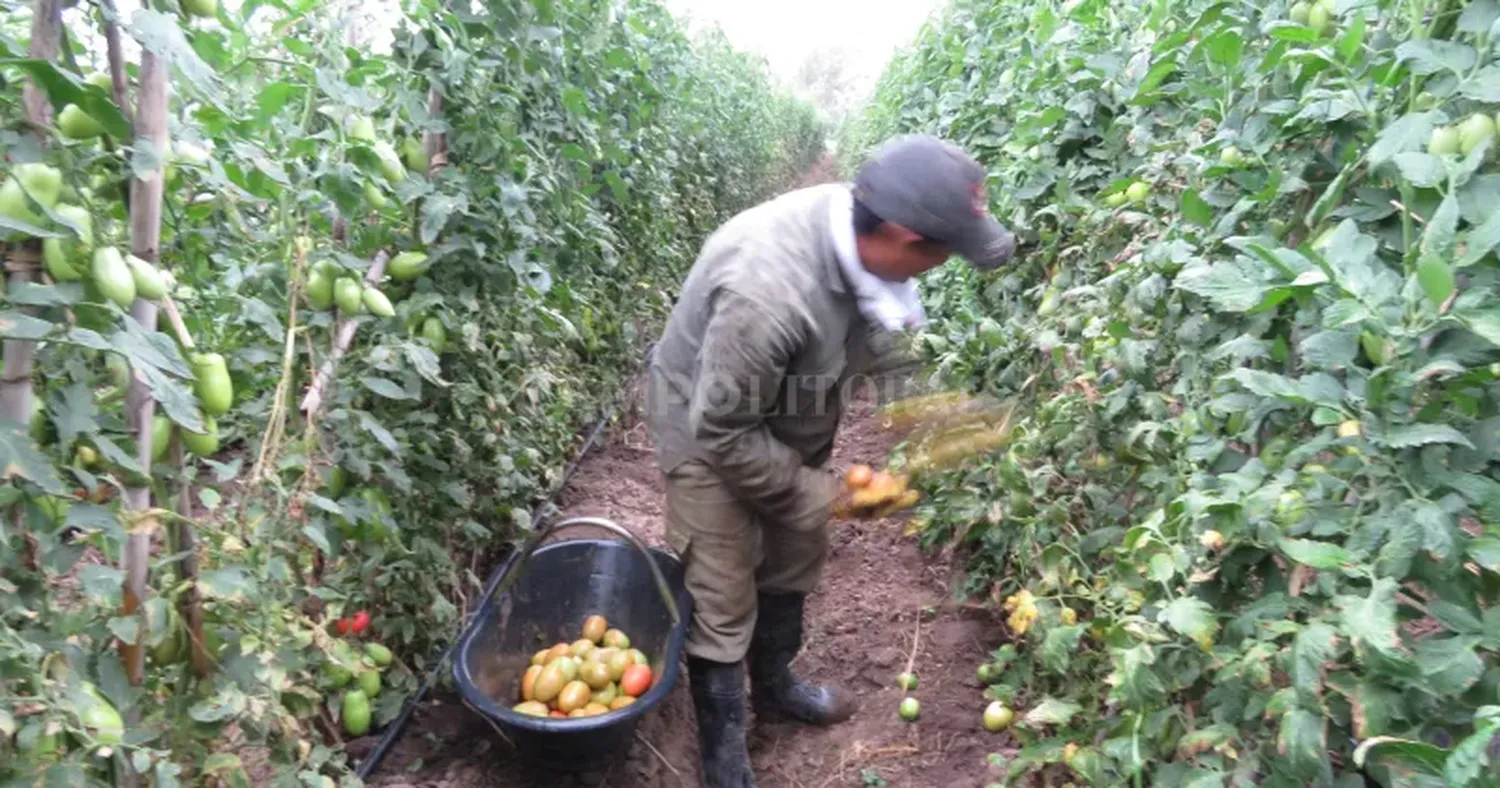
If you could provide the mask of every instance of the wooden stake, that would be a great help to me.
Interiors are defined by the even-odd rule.
[[[160,226],[164,181],[163,163],[158,162],[157,169],[143,178],[132,180],[130,224],[131,248],[134,255],[153,265],[159,260]],[[170,66],[159,56],[148,49],[142,52],[136,133],[138,138],[148,139],[159,152],[167,145],[167,80]],[[123,616],[133,615],[145,601],[152,532],[156,529],[142,526],[130,529],[122,559],[125,578]],[[138,435],[137,461],[149,472],[153,452],[151,427],[156,405],[142,376],[133,373],[127,397],[127,427]],[[136,643],[121,643],[121,652],[127,677],[133,685],[140,686],[145,677],[143,626]],[[148,331],[156,329],[158,306],[150,300],[137,299],[131,309],[131,316]],[[149,485],[127,487],[124,497],[126,508],[143,512],[151,506]]]

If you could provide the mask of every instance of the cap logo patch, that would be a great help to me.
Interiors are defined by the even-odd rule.
[[[972,212],[975,217],[982,217],[986,215],[987,211],[987,201],[982,180],[973,182],[970,187],[971,195],[971,208]]]

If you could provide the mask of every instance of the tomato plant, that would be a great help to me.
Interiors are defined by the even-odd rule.
[[[1021,402],[1010,440],[962,468],[912,477],[926,495],[912,527],[923,547],[957,546],[967,561],[967,591],[992,600],[1010,655],[978,668],[990,694],[1014,710],[1019,752],[993,756],[1013,784],[1040,773],[1097,785],[1359,785],[1362,770],[1389,785],[1492,785],[1500,665],[1500,488],[1493,426],[1500,406],[1497,276],[1500,187],[1493,116],[1500,105],[1496,2],[1150,3],[953,0],[887,68],[870,103],[841,133],[844,165],[893,133],[936,132],[973,151],[991,170],[992,211],[1018,232],[1017,263],[988,275],[950,264],[923,284],[932,322],[920,344],[941,381]]]
[[[40,0],[4,8],[0,233],[12,268],[1,320],[8,370],[23,349],[34,370],[2,385],[5,524],[0,543],[0,778],[82,786],[135,770],[157,785],[248,781],[239,747],[266,750],[276,786],[348,772],[335,735],[378,734],[420,682],[482,582],[470,572],[530,525],[528,512],[553,488],[584,426],[618,396],[703,237],[727,216],[776,190],[820,155],[824,133],[813,109],[777,89],[763,67],[716,36],[693,38],[656,2],[539,2],[469,8],[419,0],[397,4],[389,31],[333,4],[146,3],[119,18],[121,72],[112,74],[102,6]],[[151,182],[163,185],[156,248],[143,251],[144,197]],[[57,12],[67,36],[32,41],[33,20]],[[159,122],[165,143],[139,131]],[[164,105],[145,98],[166,81]]]

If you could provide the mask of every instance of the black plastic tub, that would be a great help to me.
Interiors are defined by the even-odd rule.
[[[496,593],[479,612],[460,641],[453,667],[455,682],[466,704],[490,720],[531,765],[559,772],[595,771],[604,768],[628,750],[640,721],[670,693],[678,676],[692,605],[683,581],[683,566],[672,554],[645,546],[628,531],[605,519],[573,518],[542,530],[503,565]],[[596,717],[561,719],[525,715],[511,710],[519,701],[521,680],[534,652],[558,643],[576,641],[586,616],[604,614],[611,627],[621,628],[650,660],[655,684],[630,706]],[[624,541],[589,539],[559,541],[540,548],[534,546],[555,531],[571,525],[587,525],[617,532]]]

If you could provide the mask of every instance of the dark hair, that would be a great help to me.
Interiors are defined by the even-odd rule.
[[[857,235],[871,235],[885,221],[856,197],[853,202],[853,225]]]

